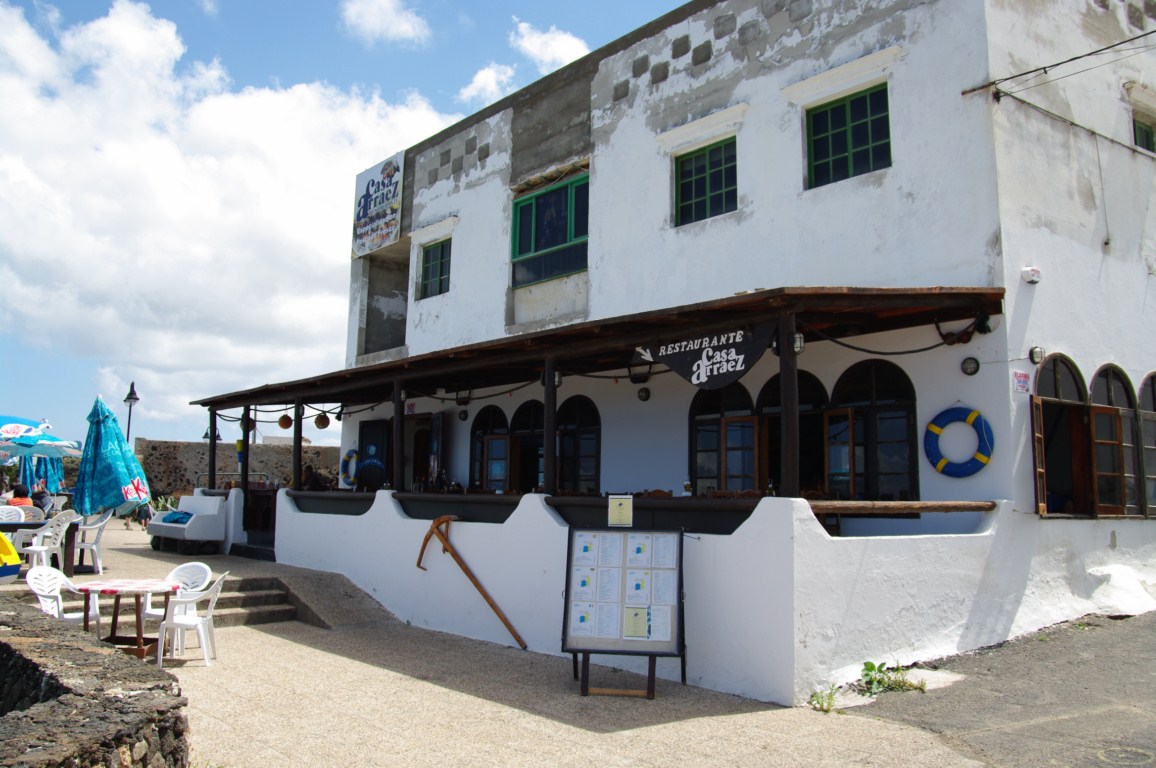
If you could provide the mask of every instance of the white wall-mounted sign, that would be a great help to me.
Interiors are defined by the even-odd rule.
[[[354,258],[364,256],[397,241],[399,236],[401,211],[404,151],[357,175],[355,201],[355,214],[352,249]]]

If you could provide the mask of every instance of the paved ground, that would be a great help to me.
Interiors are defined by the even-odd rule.
[[[235,575],[274,573],[304,595],[334,630],[321,629],[298,622],[219,629],[220,658],[207,668],[195,650],[171,666],[188,698],[194,768],[353,766],[786,766],[801,768],[835,766],[953,768],[984,766],[1156,766],[1156,613],[1123,621],[1096,617],[1055,627],[994,650],[952,658],[923,673],[935,684],[962,677],[929,693],[886,694],[868,705],[828,715],[805,708],[782,708],[659,679],[656,700],[578,695],[569,660],[418,629],[397,621],[341,577],[239,558],[201,557],[217,572],[228,569]],[[144,532],[118,527],[106,532],[108,576],[162,575],[184,557],[150,550]],[[644,679],[599,667],[593,673],[595,686],[642,688]],[[0,590],[23,590],[19,583]]]

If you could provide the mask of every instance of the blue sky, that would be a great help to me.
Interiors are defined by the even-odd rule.
[[[499,98],[681,5],[675,0],[588,0],[579,4],[520,0],[335,0],[309,3],[280,0],[164,0],[148,4],[131,2],[0,0],[0,286],[6,297],[0,304],[0,413],[50,420],[58,437],[84,440],[92,401],[101,394],[125,425],[124,397],[133,381],[141,399],[132,414],[133,437],[197,441],[207,427],[207,412],[190,400],[339,369],[345,358],[352,200],[357,173]],[[339,430],[316,431],[307,421],[306,436],[319,443],[337,444]],[[232,424],[221,425],[224,440],[240,436]],[[261,434],[289,435],[268,423]]]

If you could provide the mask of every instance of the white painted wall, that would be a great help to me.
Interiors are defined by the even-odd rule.
[[[856,679],[865,660],[908,664],[993,644],[1053,623],[1090,613],[1133,614],[1156,609],[1156,528],[1140,520],[1047,521],[1004,502],[977,534],[833,539],[826,535],[803,500],[765,499],[733,536],[688,535],[683,543],[688,683],[781,704],[803,704],[813,690]],[[516,642],[435,538],[427,548],[421,571],[415,564],[430,522],[407,518],[388,492],[379,493],[372,509],[360,516],[301,513],[283,490],[278,495],[277,560],[282,563],[344,574],[400,618],[417,626],[512,646]],[[560,654],[568,529],[540,496],[525,496],[505,525],[453,522],[449,539],[533,652]],[[643,672],[645,659],[600,654],[595,662]],[[659,659],[658,674],[670,680],[680,677],[677,659]]]

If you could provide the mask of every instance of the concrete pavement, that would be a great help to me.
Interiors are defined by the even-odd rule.
[[[193,647],[183,660],[165,665],[178,677],[189,702],[193,767],[238,768],[346,765],[369,766],[853,766],[953,768],[980,766],[1155,765],[1156,741],[1156,614],[1120,621],[1093,616],[1080,627],[1065,624],[992,651],[951,658],[925,673],[935,682],[963,678],[927,693],[887,694],[869,705],[827,715],[807,708],[783,708],[659,679],[656,700],[578,694],[569,657],[552,657],[406,626],[340,576],[229,556],[205,556],[214,572],[278,576],[306,601],[332,630],[295,622],[218,629],[219,658],[208,668]],[[151,551],[145,532],[115,524],[105,534],[107,576],[159,576],[189,557]],[[644,677],[595,666],[591,685],[614,688],[644,688]],[[0,589],[23,590],[21,583]]]

